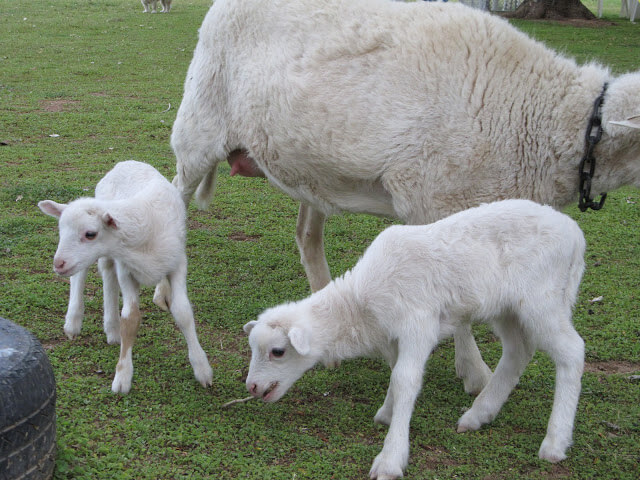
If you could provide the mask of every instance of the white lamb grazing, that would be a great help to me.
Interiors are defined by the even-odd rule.
[[[89,266],[98,261],[104,284],[104,328],[109,343],[121,343],[121,351],[112,388],[115,393],[126,393],[130,390],[133,373],[132,348],[141,320],[139,305],[140,285],[154,285],[168,278],[171,294],[168,304],[176,323],[186,338],[190,360],[197,380],[205,387],[212,384],[212,370],[197,337],[192,309],[187,295],[186,280],[187,268],[186,245],[186,209],[179,192],[151,165],[133,161],[120,162],[96,185],[95,198],[80,198],[68,204],[62,204],[49,200],[40,201],[38,205],[44,213],[59,218],[59,243],[54,258],[54,269],[58,274],[71,277],[71,294],[64,332],[71,338],[80,332],[83,312],[82,295]],[[122,315],[118,313],[120,288],[122,292],[123,302]]]
[[[311,288],[317,291],[331,279],[322,244],[325,217],[344,210],[393,217],[410,224],[425,224],[480,203],[509,198],[525,198],[560,208],[576,201],[579,191],[579,165],[585,150],[585,134],[596,99],[608,83],[600,110],[604,132],[593,153],[597,161],[592,183],[593,194],[640,182],[640,72],[614,77],[607,69],[592,64],[581,66],[538,43],[497,17],[456,3],[394,2],[383,0],[216,0],[199,30],[199,40],[186,77],[184,96],[173,127],[171,142],[177,158],[176,185],[188,202],[200,183],[196,196],[202,207],[211,199],[218,165],[228,159],[232,174],[265,175],[272,183],[301,202],[296,237]],[[455,334],[457,370],[468,392],[480,391],[491,374],[481,358],[470,332],[463,328]]]
[[[374,421],[390,426],[383,448],[373,463],[370,476],[379,480],[401,477],[408,461],[410,420],[416,398],[420,391],[425,361],[440,340],[451,335],[459,326],[478,321],[486,321],[503,342],[503,354],[491,379],[458,423],[458,432],[475,430],[494,419],[537,349],[547,352],[556,365],[556,391],[546,436],[539,450],[539,457],[555,463],[566,458],[565,451],[571,445],[573,423],[580,393],[584,359],[584,343],[572,325],[572,311],[584,267],[585,240],[578,225],[566,215],[527,200],[506,200],[466,210],[427,226],[391,226],[377,237],[353,269],[305,299],[269,309],[243,327],[249,335],[252,356],[246,384],[251,394],[269,402],[277,401],[303,373],[319,361],[333,362],[358,356],[382,356],[392,368],[390,384],[384,403],[375,416]]]

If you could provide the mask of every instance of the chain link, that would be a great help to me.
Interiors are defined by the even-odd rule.
[[[608,84],[605,83],[601,94],[596,98],[585,136],[585,153],[580,162],[579,167],[580,182],[579,187],[580,196],[578,207],[583,212],[590,208],[594,210],[599,210],[603,207],[607,194],[601,192],[601,197],[599,201],[594,201],[591,197],[591,183],[595,172],[596,160],[593,152],[603,133],[602,122],[602,105],[604,101],[604,97]]]

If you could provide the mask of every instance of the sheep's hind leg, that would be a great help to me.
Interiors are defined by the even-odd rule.
[[[464,389],[466,393],[475,395],[480,393],[488,383],[492,375],[491,369],[486,364],[483,360],[472,333],[471,325],[466,323],[459,326],[454,333],[455,357],[456,375],[464,381]]]
[[[323,230],[326,216],[304,203],[301,202],[297,221],[296,236],[296,241],[304,268],[312,291],[317,291],[321,289],[331,281],[330,271],[325,256],[323,240]]]
[[[195,322],[193,312],[187,295],[186,284],[186,256],[178,270],[169,276],[172,291],[171,312],[177,325],[183,334],[187,342],[189,359],[192,366],[196,379],[205,387],[212,385],[213,375],[208,359],[198,340],[195,328]]]
[[[84,291],[88,270],[86,269],[78,272],[70,277],[70,292],[68,308],[65,318],[64,331],[68,338],[72,339],[80,333],[82,326],[84,311]]]

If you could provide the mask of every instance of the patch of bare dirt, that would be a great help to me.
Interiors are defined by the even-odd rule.
[[[78,101],[65,99],[57,99],[53,100],[45,100],[41,102],[42,108],[44,111],[57,113],[62,112],[68,111],[74,109],[79,103]]]
[[[607,361],[605,362],[589,362],[585,363],[585,371],[590,373],[613,374],[630,374],[640,372],[640,363],[636,362],[622,361]]]
[[[254,241],[258,240],[261,236],[262,235],[248,235],[243,232],[237,231],[232,233],[227,237],[231,240],[238,241]]]

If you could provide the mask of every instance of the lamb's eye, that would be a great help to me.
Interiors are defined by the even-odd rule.
[[[285,353],[285,350],[281,348],[273,348],[271,351],[272,356],[278,358],[282,357]]]
[[[89,231],[88,230],[85,234],[85,238],[88,240],[94,240],[97,236],[97,232]]]

